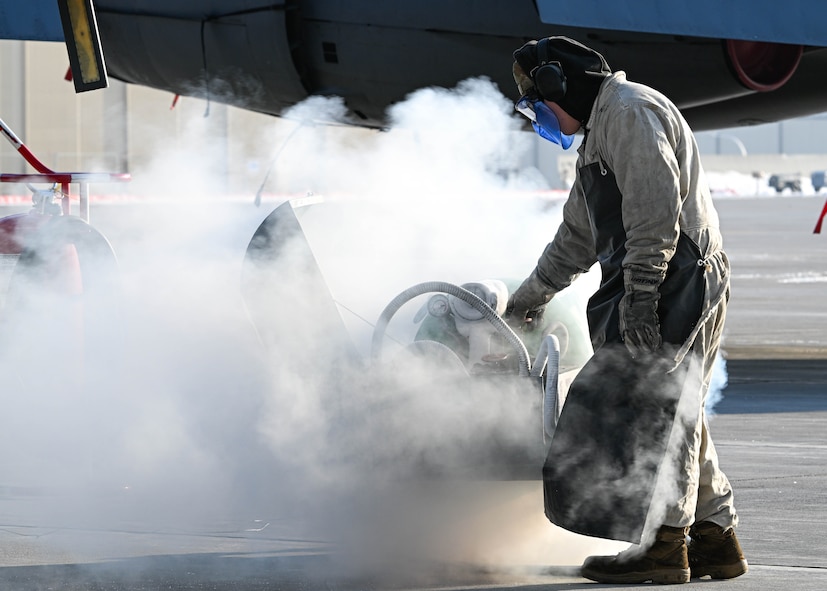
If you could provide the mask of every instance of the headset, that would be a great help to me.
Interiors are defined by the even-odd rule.
[[[530,76],[534,82],[536,88],[542,98],[552,102],[558,102],[564,98],[567,88],[566,77],[559,61],[552,61],[548,46],[549,42],[548,38],[542,38],[537,45],[538,66],[531,71]]]

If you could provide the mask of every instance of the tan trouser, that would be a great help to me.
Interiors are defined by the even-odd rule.
[[[678,416],[671,434],[668,452],[660,471],[653,501],[647,520],[647,532],[661,525],[684,527],[700,521],[711,521],[722,527],[736,526],[738,519],[734,508],[732,488],[726,476],[720,468],[716,451],[710,435],[704,407],[723,330],[729,292],[725,296],[698,334],[691,353],[683,362],[695,367],[694,387],[686,389],[679,404]],[[720,280],[727,281],[727,269],[721,269]]]

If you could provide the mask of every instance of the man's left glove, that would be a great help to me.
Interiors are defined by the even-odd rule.
[[[619,305],[619,328],[625,344],[633,359],[637,358],[646,353],[653,353],[660,349],[662,342],[659,320],[657,310],[660,295],[658,291],[627,290]]]
[[[536,268],[530,275],[510,297],[503,317],[513,326],[519,327],[525,324],[528,328],[533,326],[529,324],[538,317],[543,308],[558,291],[546,284],[538,276]]]

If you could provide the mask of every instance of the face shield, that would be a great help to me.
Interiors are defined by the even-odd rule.
[[[574,140],[574,134],[563,134],[560,129],[559,121],[553,111],[538,97],[534,97],[529,93],[521,98],[515,105],[515,110],[522,114],[530,120],[535,131],[541,137],[559,145],[564,149],[568,149],[572,144]]]

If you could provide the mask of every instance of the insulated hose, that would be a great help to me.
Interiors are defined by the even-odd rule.
[[[543,340],[531,372],[531,376],[538,377],[542,374],[543,369],[547,369],[543,405],[543,431],[544,441],[549,442],[555,430],[559,414],[558,382],[560,355],[560,347],[558,338],[554,334],[549,334]]]
[[[450,283],[437,281],[418,284],[407,289],[395,297],[385,308],[377,321],[373,334],[371,348],[372,352],[371,357],[374,362],[379,360],[385,331],[393,315],[406,303],[417,296],[434,292],[444,293],[455,297],[470,305],[476,310],[483,314],[484,318],[507,340],[517,353],[519,361],[519,375],[525,377],[530,376],[531,364],[526,347],[522,341],[499,315],[483,300],[471,292],[459,286]]]

